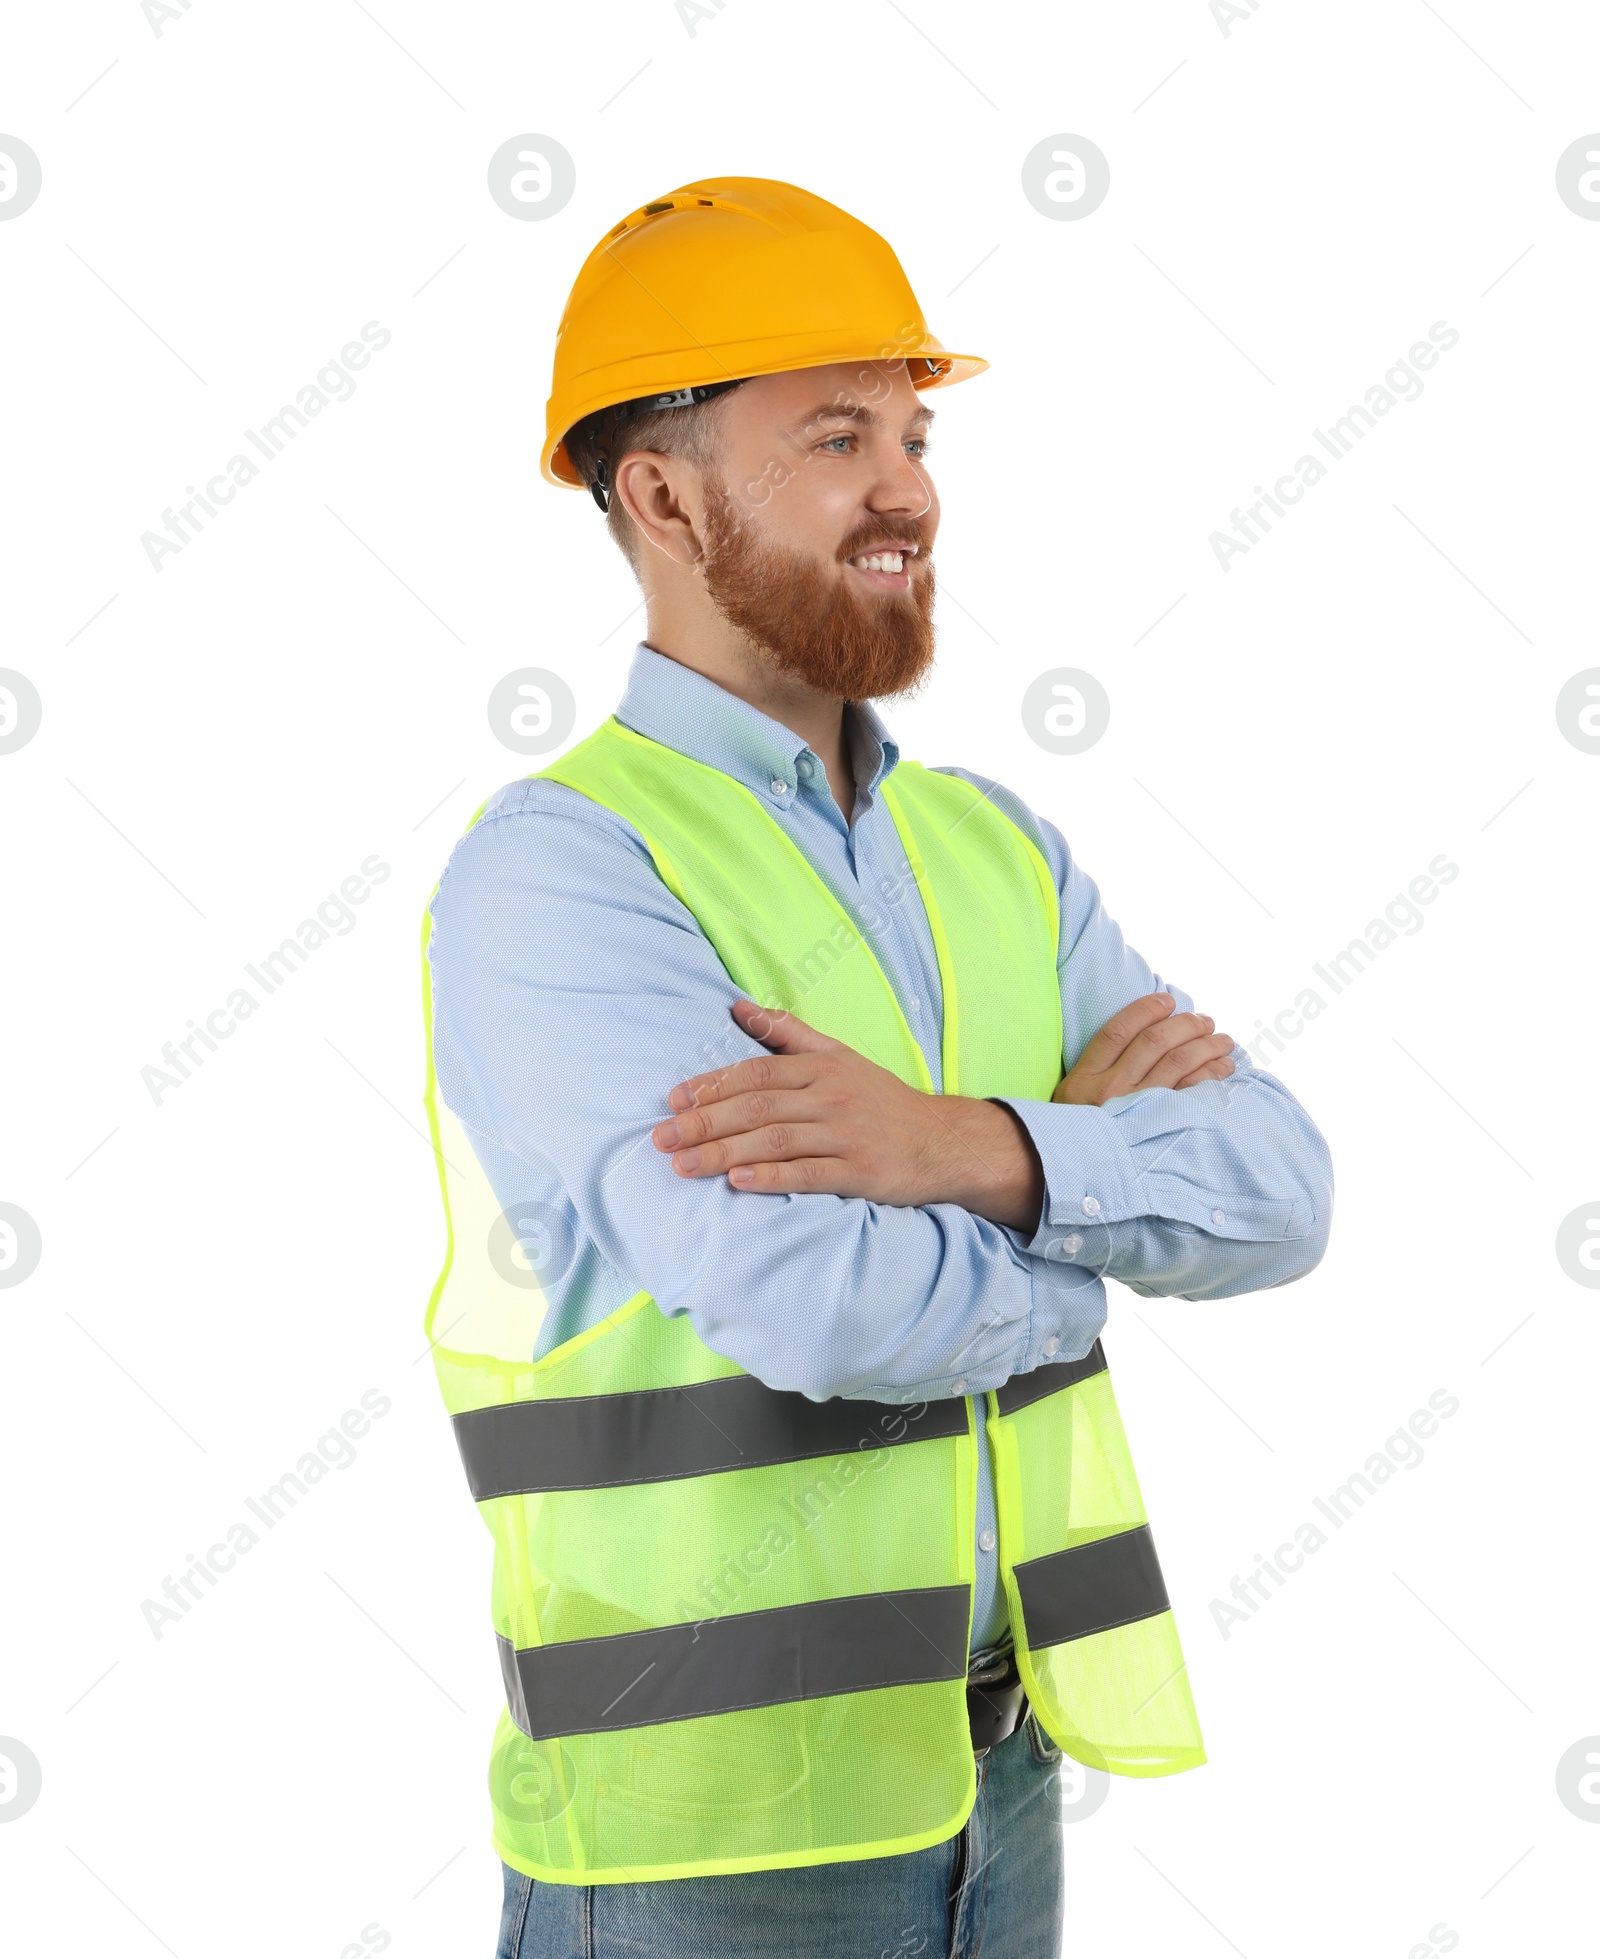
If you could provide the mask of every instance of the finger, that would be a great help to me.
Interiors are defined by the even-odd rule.
[[[1173,1086],[1180,1089],[1211,1080],[1224,1080],[1234,1072],[1235,1064],[1230,1057],[1224,1057],[1196,1070]]]
[[[795,1088],[773,1088],[723,1095],[659,1122],[650,1134],[657,1147],[669,1151],[758,1130],[776,1121],[791,1124],[816,1121],[820,1110],[815,1098]]]
[[[1106,1097],[1123,1095],[1150,1084],[1151,1073],[1168,1051],[1180,1047],[1190,1040],[1210,1036],[1214,1023],[1207,1017],[1194,1014],[1172,1015],[1144,1029],[1131,1043],[1108,1073],[1104,1086]]]
[[[1087,1043],[1075,1066],[1092,1073],[1103,1073],[1110,1069],[1132,1041],[1147,1028],[1170,1015],[1175,1007],[1175,999],[1170,993],[1158,992],[1138,998],[1119,1010]]]
[[[676,1173],[688,1177],[719,1175],[737,1166],[786,1163],[808,1157],[822,1158],[834,1140],[816,1125],[772,1123],[762,1128],[716,1139],[671,1153],[671,1166]]]
[[[1216,1024],[1209,1016],[1193,1013],[1175,1014],[1143,1030],[1129,1045],[1124,1054],[1122,1066],[1133,1068],[1141,1081],[1167,1052],[1195,1039],[1211,1035]]]
[[[747,997],[733,1002],[731,1011],[742,1028],[766,1046],[785,1053],[812,1052],[836,1048],[845,1044],[823,1034],[795,1015],[783,1009],[763,1007]]]
[[[1229,1055],[1233,1046],[1232,1036],[1224,1034],[1209,1036],[1184,1043],[1161,1056],[1144,1077],[1141,1086],[1174,1086],[1196,1068]]]
[[[859,1194],[851,1165],[841,1159],[824,1157],[802,1157],[780,1162],[760,1162],[737,1167],[729,1173],[729,1180],[736,1189],[765,1193],[790,1191],[851,1196]]]
[[[762,1054],[747,1057],[735,1063],[688,1078],[671,1088],[666,1097],[669,1107],[679,1111],[696,1108],[748,1092],[770,1089],[792,1089],[803,1085],[812,1076],[810,1064],[798,1057]]]

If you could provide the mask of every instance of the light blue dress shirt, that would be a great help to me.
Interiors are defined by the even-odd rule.
[[[992,1223],[951,1203],[902,1208],[834,1195],[741,1192],[720,1175],[682,1179],[649,1139],[675,1083],[766,1050],[730,1018],[737,991],[698,922],[659,879],[646,844],[628,821],[564,785],[524,778],[502,787],[452,853],[431,906],[437,1079],[503,1205],[538,1203],[555,1222],[538,1258],[549,1305],[535,1354],[548,1353],[647,1288],[665,1314],[686,1313],[704,1344],[778,1390],[901,1402],[970,1394],[982,1439],[986,1392],[1045,1363],[1085,1355],[1106,1320],[1104,1274],[1145,1295],[1208,1301],[1291,1282],[1315,1266],[1327,1240],[1332,1198],[1329,1152],[1290,1091],[1235,1046],[1229,1081],[1140,1091],[1099,1108],[1001,1097],[1027,1127],[1046,1171],[1043,1210],[1034,1233]],[[753,792],[820,874],[876,953],[941,1092],[942,988],[926,913],[879,786],[900,751],[870,702],[845,713],[857,800],[846,824],[818,757],[797,734],[697,672],[641,643],[616,715],[630,728],[729,775]],[[987,777],[947,768],[989,797],[1044,853],[1060,893],[1064,1072],[1103,1023],[1132,999],[1164,987],[1184,1012],[1194,1004],[1126,945],[1057,829]],[[973,1650],[994,1645],[1007,1631],[988,1447],[980,1445]]]

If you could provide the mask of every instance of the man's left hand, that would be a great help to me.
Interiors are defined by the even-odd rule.
[[[897,1075],[790,1014],[740,998],[731,1010],[741,1029],[773,1051],[685,1080],[668,1093],[668,1105],[678,1113],[652,1130],[652,1140],[686,1178],[725,1173],[736,1187],[762,1192],[827,1193],[899,1206],[952,1202],[993,1221],[1032,1231],[1038,1224],[1044,1193],[1043,1169],[1025,1127],[1007,1108],[985,1100],[931,1094],[909,1087]]]

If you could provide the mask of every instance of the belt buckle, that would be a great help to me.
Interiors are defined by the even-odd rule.
[[[983,1759],[992,1748],[1015,1733],[1026,1717],[1028,1702],[1013,1650],[980,1670],[969,1674],[967,1685],[969,1728],[975,1759]]]

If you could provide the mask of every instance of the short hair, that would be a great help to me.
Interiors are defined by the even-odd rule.
[[[689,406],[657,408],[654,396],[628,401],[583,417],[565,436],[566,453],[588,489],[594,485],[602,446],[609,450],[607,528],[638,579],[640,575],[640,534],[614,486],[614,464],[629,452],[643,450],[683,457],[703,472],[716,462],[720,445],[717,439],[722,405],[731,389]]]

